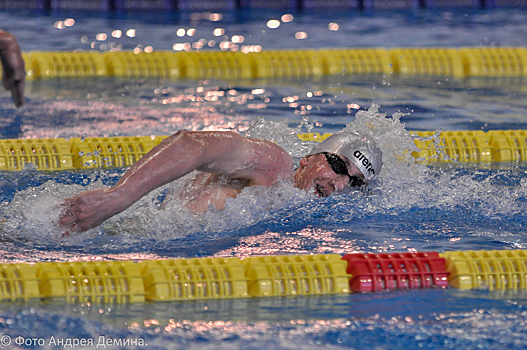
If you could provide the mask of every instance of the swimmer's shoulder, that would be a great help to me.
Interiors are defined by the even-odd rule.
[[[248,138],[250,142],[257,145],[256,147],[257,151],[254,152],[253,161],[254,161],[253,168],[262,177],[258,176],[260,181],[256,181],[257,184],[271,186],[281,179],[290,178],[293,170],[293,158],[282,147],[270,141],[252,138]]]

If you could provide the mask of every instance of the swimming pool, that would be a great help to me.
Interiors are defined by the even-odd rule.
[[[523,164],[427,167],[397,160],[397,151],[408,147],[406,130],[472,130],[527,129],[525,81],[520,78],[465,78],[413,76],[340,76],[317,79],[227,81],[171,81],[159,79],[112,79],[106,78],[42,80],[29,83],[27,107],[15,111],[5,93],[0,98],[1,138],[166,135],[184,127],[193,130],[230,129],[276,140],[297,158],[310,147],[294,138],[293,131],[335,132],[349,123],[373,123],[388,135],[383,141],[389,170],[367,198],[355,193],[318,200],[285,184],[269,191],[250,189],[228,204],[227,209],[189,218],[172,201],[166,210],[159,210],[159,199],[168,196],[174,185],[158,191],[95,231],[62,240],[49,222],[56,214],[48,209],[60,199],[84,189],[113,184],[123,169],[52,173],[30,170],[0,173],[2,226],[2,261],[7,262],[142,259],[332,253],[526,249],[526,177]],[[446,289],[302,298],[275,298],[123,305],[3,305],[0,317],[1,333],[12,337],[45,338],[87,338],[144,339],[150,349],[183,348],[371,348],[521,348],[526,340],[525,294]],[[495,10],[475,13],[434,12],[356,15],[347,23],[343,17],[301,16],[273,32],[265,23],[280,16],[264,14],[245,23],[224,22],[224,29],[249,38],[265,29],[268,33],[247,44],[271,48],[341,47],[352,40],[358,46],[435,46],[522,45],[526,12]],[[19,41],[25,50],[88,48],[94,40],[83,43],[81,37],[135,28],[138,36],[122,41],[126,50],[150,43],[156,49],[172,49],[179,28],[191,29],[184,19],[174,25],[80,17],[72,28],[55,29],[54,24],[67,17],[29,19],[21,14],[0,15],[11,32],[22,31]],[[408,112],[399,121],[381,116]],[[216,23],[201,23],[206,33],[216,28]],[[308,39],[294,39],[295,32],[306,31]],[[329,32],[329,23],[340,23],[339,31]],[[175,97],[175,103],[162,103]],[[357,107],[363,118],[356,118]],[[44,33],[35,41],[35,33]],[[370,109],[373,102],[381,107]]]

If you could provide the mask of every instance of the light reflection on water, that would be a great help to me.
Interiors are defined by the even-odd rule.
[[[0,20],[5,28],[17,34],[24,50],[91,50],[95,51],[128,50],[144,51],[175,50],[239,50],[260,48],[264,50],[275,49],[337,47],[379,47],[510,46],[522,46],[527,32],[526,11],[519,9],[495,9],[487,11],[469,11],[462,7],[442,10],[376,11],[376,17],[367,12],[341,10],[296,14],[292,18],[286,17],[291,12],[260,9],[253,11],[234,11],[221,14],[221,20],[210,21],[209,13],[174,12],[161,14],[144,11],[120,15],[117,19],[113,15],[76,13],[70,16],[60,13],[37,17],[32,13],[0,12]],[[269,22],[273,23],[276,28],[269,28]]]
[[[83,79],[33,82],[28,84],[28,105],[23,109],[15,110],[8,99],[0,99],[0,137],[11,138],[109,136],[168,135],[180,129],[203,130],[229,130],[244,131],[261,116],[268,120],[285,122],[294,127],[308,117],[320,133],[339,131],[353,119],[358,110],[365,110],[374,102],[382,105],[382,112],[389,115],[399,111],[407,114],[402,119],[408,130],[466,130],[527,129],[524,112],[527,108],[523,79],[498,78],[457,80],[444,77],[387,77],[375,76],[346,76],[328,77],[322,80],[272,81],[265,80],[230,82],[214,81],[194,81],[180,82],[152,79],[125,80],[121,79]]]
[[[342,255],[346,254],[359,252],[361,248],[357,244],[352,232],[347,229],[336,229],[330,231],[318,228],[306,228],[299,231],[282,233],[274,232],[269,232],[259,235],[251,236],[240,239],[237,246],[218,252],[216,256],[232,256],[245,257],[261,255],[304,254],[338,254]],[[352,237],[352,239],[346,239],[345,236]]]
[[[17,307],[8,305],[4,306],[4,317],[0,319],[0,326],[6,335],[16,335],[16,329],[25,329],[24,337],[85,337],[97,340],[99,336],[118,338],[143,338],[151,349],[186,349],[190,348],[221,349],[244,348],[251,346],[287,349],[315,349],[321,347],[333,349],[366,348],[373,343],[380,349],[403,348],[407,349],[434,348],[460,349],[495,348],[496,343],[507,348],[521,348],[526,339],[524,330],[527,314],[521,311],[525,302],[525,294],[516,294],[516,301],[507,296],[483,291],[467,292],[457,292],[449,290],[428,290],[419,291],[337,296],[247,299],[126,305],[98,305],[86,304],[67,306],[57,309],[55,305],[36,304],[14,317]],[[56,323],[62,326],[58,329],[54,328]],[[31,323],[31,329],[24,328]]]

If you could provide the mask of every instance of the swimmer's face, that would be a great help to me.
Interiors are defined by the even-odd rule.
[[[330,165],[326,157],[322,152],[318,154],[310,155],[306,156],[300,160],[300,165],[296,170],[294,176],[295,186],[322,197],[326,197],[338,191],[340,191],[348,187],[350,183],[350,178],[346,175],[337,174]],[[364,177],[358,168],[343,156],[336,155],[346,163],[349,175],[353,177],[356,176],[364,181]]]

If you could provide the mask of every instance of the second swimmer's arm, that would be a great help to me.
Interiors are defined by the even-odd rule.
[[[19,46],[15,38],[10,34],[6,32],[0,31],[0,58],[3,69],[3,78],[2,78],[5,89],[10,90],[15,104],[18,108],[24,104],[24,95],[25,75],[26,75],[24,63]]]

